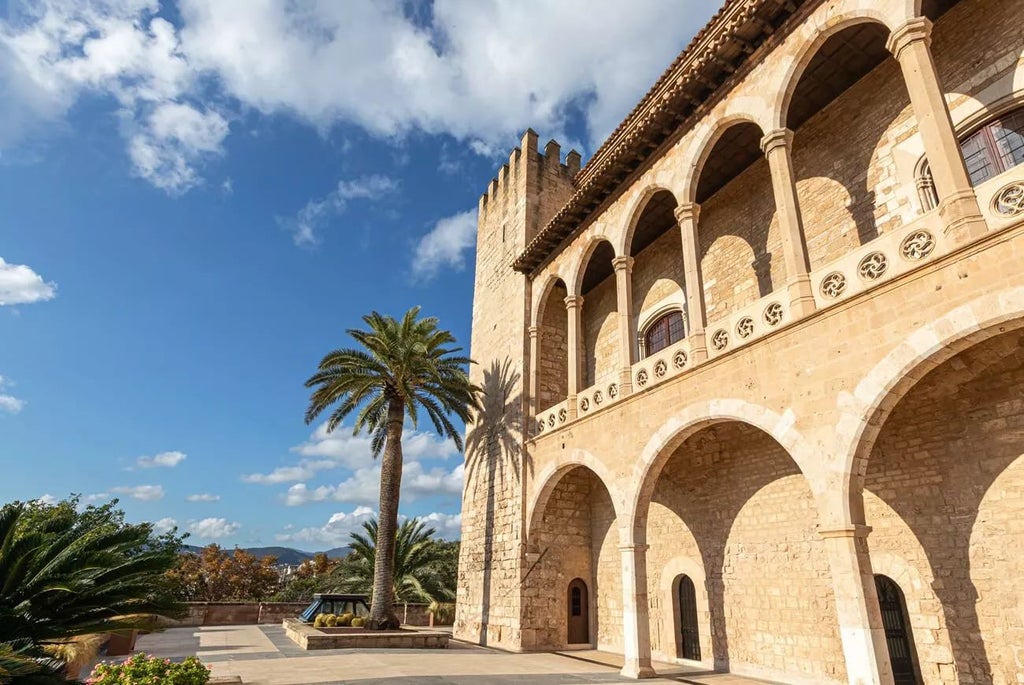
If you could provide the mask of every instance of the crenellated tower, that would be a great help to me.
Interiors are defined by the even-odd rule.
[[[521,580],[523,565],[523,471],[528,462],[524,435],[529,371],[530,279],[510,267],[526,246],[566,202],[575,190],[573,180],[580,169],[581,155],[572,149],[562,162],[560,145],[552,139],[540,152],[537,133],[529,129],[479,200],[475,283],[471,341],[472,379],[484,389],[484,409],[476,423],[467,427],[467,452],[462,514],[462,540],[455,635],[461,639],[515,650],[523,648],[520,624]]]

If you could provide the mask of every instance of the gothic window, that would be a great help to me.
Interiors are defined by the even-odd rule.
[[[977,185],[1024,162],[1024,108],[1018,108],[987,124],[961,141],[961,150],[972,184]],[[938,196],[927,160],[922,160],[917,172],[917,186],[922,207],[925,212],[934,209],[938,204]]]
[[[965,162],[973,184],[977,185],[992,177],[1024,162],[1024,107],[1011,112],[991,122],[962,141],[961,146]]]
[[[647,326],[643,337],[644,349],[644,356],[648,356],[656,353],[683,340],[685,336],[685,327],[681,310],[674,310],[663,315]]]

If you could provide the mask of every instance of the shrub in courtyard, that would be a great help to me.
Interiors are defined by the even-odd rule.
[[[210,669],[204,665],[195,657],[187,657],[182,663],[173,663],[166,659],[160,659],[139,653],[122,663],[105,663],[97,665],[86,682],[90,685],[133,685],[143,683],[159,683],[163,685],[206,685],[210,678]]]
[[[352,613],[346,613],[338,616],[337,623],[338,626],[350,626],[354,616]]]
[[[365,623],[365,619],[361,617],[356,617],[351,619],[351,627],[363,627]]]
[[[325,627],[337,627],[337,616],[333,614],[328,614],[325,619]]]
[[[324,627],[325,623],[326,614],[321,613],[316,615],[314,619],[313,625],[315,628],[319,628]]]

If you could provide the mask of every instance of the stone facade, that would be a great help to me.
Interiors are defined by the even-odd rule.
[[[764,0],[731,0],[585,168],[550,144],[542,154],[531,132],[481,201],[472,348],[489,407],[469,434],[500,418],[487,447],[468,454],[456,636],[513,650],[565,649],[568,645],[569,582],[580,578],[589,589],[589,644],[624,655],[626,676],[647,676],[652,659],[684,662],[683,639],[696,641],[705,667],[790,683],[1024,683],[1024,398],[1024,164],[972,185],[956,141],[1024,102],[1024,25],[1006,0],[810,0],[785,4],[788,15]],[[685,83],[710,53],[746,44],[721,80],[645,149],[672,84]],[[663,350],[646,350],[638,343],[648,323],[672,308],[686,311],[687,338]],[[693,582],[695,610],[679,590],[684,577]],[[875,578],[899,588],[881,601]],[[494,379],[507,360],[505,385]]]

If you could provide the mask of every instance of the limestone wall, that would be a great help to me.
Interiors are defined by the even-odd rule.
[[[582,387],[588,387],[617,373],[620,367],[616,286],[614,273],[588,292],[583,293],[584,299],[582,315],[584,374]]]

